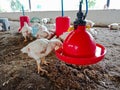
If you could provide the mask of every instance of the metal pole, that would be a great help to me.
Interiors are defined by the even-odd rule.
[[[110,4],[110,0],[107,0],[107,6],[108,8]]]
[[[29,1],[29,9],[31,12],[31,0],[27,0]]]

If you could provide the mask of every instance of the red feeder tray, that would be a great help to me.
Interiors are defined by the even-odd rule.
[[[57,50],[56,51],[56,56],[61,60],[68,63],[73,64],[83,65],[87,65],[94,64],[100,61],[104,58],[106,51],[106,49],[101,45],[100,44],[96,44],[96,52],[94,56],[93,57],[85,58],[87,57],[82,58],[78,57],[74,57],[70,56],[72,57],[64,55],[63,53],[63,49],[61,48]]]
[[[91,35],[91,34],[86,31],[86,27],[84,26],[78,26],[78,28],[69,34],[65,41],[63,43],[63,47],[57,50],[56,51],[56,56],[61,60],[67,63],[81,65],[87,65],[94,64],[102,60],[104,57],[106,53],[106,48],[103,46],[95,42],[94,38]]]

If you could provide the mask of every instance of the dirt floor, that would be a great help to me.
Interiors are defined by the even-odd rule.
[[[21,35],[17,33],[19,26],[19,22],[10,22],[11,31],[0,32],[0,90],[120,90],[120,30],[110,30],[107,28],[96,27],[98,34],[96,38],[96,42],[101,44],[105,46],[107,49],[107,53],[104,59],[100,62],[96,64],[88,66],[79,66],[68,64],[65,63],[57,59],[53,51],[48,57],[47,55],[46,60],[50,62],[48,66],[43,65],[42,67],[49,72],[47,73],[49,74],[41,74],[43,73],[38,74],[35,60],[27,56],[27,54],[21,54],[20,49],[29,43],[23,43],[23,39]]]

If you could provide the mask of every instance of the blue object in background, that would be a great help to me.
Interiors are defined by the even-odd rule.
[[[36,34],[38,31],[39,30],[38,27],[33,26],[32,29],[32,36],[36,37]]]
[[[2,27],[3,31],[10,30],[10,24],[8,20],[8,18],[0,18],[0,23],[2,23]]]

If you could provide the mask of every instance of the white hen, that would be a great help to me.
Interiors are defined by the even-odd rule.
[[[86,22],[86,29],[91,35],[92,33],[92,36],[96,38],[97,34],[96,28],[95,30],[93,27],[95,23],[93,21],[89,20],[85,20]]]
[[[59,36],[59,38],[61,41],[65,41],[65,40],[67,37],[71,32],[70,30],[69,32],[65,32]]]
[[[22,33],[23,36],[25,40],[23,41],[26,42],[27,41],[27,37],[31,39],[32,41],[32,37],[30,36],[32,31],[32,28],[29,26],[28,26],[27,22],[24,22],[24,25],[21,30],[20,33]]]
[[[30,43],[25,47],[21,49],[22,53],[27,53],[29,57],[31,57],[35,59],[37,63],[38,74],[40,71],[45,71],[46,73],[46,70],[43,70],[40,66],[41,62],[42,64],[46,64],[45,57],[46,56],[50,53],[57,47],[61,47],[62,46],[62,42],[60,40],[56,39],[46,40],[48,39],[38,39]]]
[[[120,23],[113,23],[109,25],[108,26],[110,30],[119,30],[120,28]]]
[[[95,28],[91,28],[87,30],[95,39],[97,36],[97,32]]]
[[[47,28],[47,27],[38,23],[36,23],[32,26],[35,27],[37,29],[34,36],[38,39],[42,38],[46,38],[49,39],[50,35],[50,33]]]
[[[93,21],[89,20],[85,20],[86,22],[86,27],[89,28],[87,27],[92,28],[93,27],[95,23]]]
[[[54,22],[52,20],[52,18],[42,18],[41,22],[42,20],[42,24],[46,24]]]

